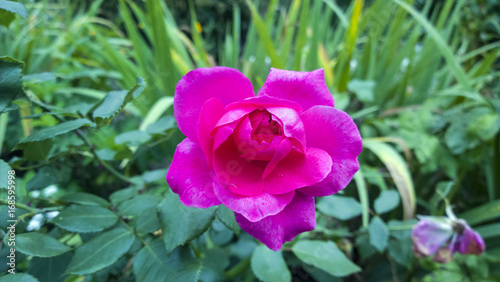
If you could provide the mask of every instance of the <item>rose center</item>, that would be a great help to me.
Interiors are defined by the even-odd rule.
[[[283,135],[283,131],[281,126],[277,120],[273,115],[266,111],[258,110],[250,113],[249,117],[253,128],[251,135],[251,139],[258,142],[260,145],[263,141],[271,143],[275,137]]]

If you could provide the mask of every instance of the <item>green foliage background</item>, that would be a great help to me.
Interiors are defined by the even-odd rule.
[[[498,281],[500,277],[500,80],[500,4],[495,0],[421,1],[402,0],[344,1],[325,0],[257,1],[131,1],[19,1],[24,4],[0,0],[0,197],[1,273],[7,273],[8,238],[7,171],[16,170],[16,261],[18,274],[0,276],[0,281],[397,281]],[[317,228],[284,245],[282,252],[272,252],[239,228],[228,208],[195,209],[183,206],[164,180],[176,145],[184,138],[176,126],[171,106],[176,82],[191,69],[216,65],[238,68],[251,79],[255,89],[261,88],[271,67],[307,71],[324,67],[326,80],[338,107],[353,116],[364,138],[364,149],[360,157],[361,169],[342,194],[317,199]],[[414,258],[411,248],[410,230],[417,214],[443,216],[446,197],[460,218],[466,219],[486,240],[486,252],[479,257],[456,255],[451,263],[443,265],[426,258]]]

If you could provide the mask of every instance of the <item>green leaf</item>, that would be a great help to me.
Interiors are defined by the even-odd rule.
[[[24,140],[17,144],[23,144],[31,142],[40,141],[55,137],[56,136],[75,130],[84,126],[90,126],[95,127],[95,124],[91,121],[87,119],[78,119],[69,121],[58,124],[54,126],[44,128],[34,133],[29,136]]]
[[[151,135],[143,131],[139,130],[133,130],[135,131],[131,131],[120,134],[115,137],[115,143],[119,145],[121,144],[125,144],[129,146],[138,146],[149,141],[151,139]]]
[[[173,97],[163,97],[156,102],[148,113],[143,120],[139,129],[144,131],[144,130],[148,131],[147,128],[158,121],[160,118],[165,112],[165,111],[173,105]]]
[[[224,270],[228,267],[230,263],[229,256],[229,252],[225,250],[217,248],[212,249],[207,249],[204,253],[204,255],[201,261],[202,263],[202,269],[200,275],[199,281],[207,282],[214,281],[224,281],[225,279]]]
[[[89,206],[71,205],[60,212],[51,222],[62,228],[70,231],[83,233],[88,232],[94,232],[101,231],[112,226],[117,222],[118,218],[113,212],[105,208],[97,206]]]
[[[337,218],[341,220],[348,220],[355,217],[360,215],[362,212],[362,208],[359,202],[352,197],[338,196],[329,196],[325,197],[322,197],[317,206],[318,210],[324,214],[330,216]]]
[[[0,282],[38,282],[38,280],[34,277],[28,274],[24,273],[17,273],[16,271],[16,274],[6,274],[0,277]]]
[[[26,185],[26,190],[28,191],[37,190],[45,188],[50,185],[59,183],[60,177],[59,172],[52,167],[50,166],[45,166],[40,169],[35,175]]]
[[[67,267],[72,256],[71,252],[67,252],[58,256],[47,258],[43,258],[35,257],[31,260],[29,265],[28,272],[42,281],[59,282],[63,282],[66,276],[63,276],[64,272]]]
[[[115,160],[115,156],[117,155],[117,152],[113,150],[109,149],[101,149],[97,151],[96,152],[96,153],[101,160],[110,161]]]
[[[135,274],[137,281],[153,281],[158,282],[181,281],[186,282],[193,281],[198,281],[202,265],[196,258],[189,247],[180,247],[167,254],[165,247],[161,240],[158,239],[153,241],[149,244],[142,248],[134,258],[133,263],[133,273]]]
[[[122,111],[126,104],[130,102],[137,97],[143,92],[146,87],[146,83],[142,78],[138,78],[137,84],[129,91],[124,90],[120,91],[110,91],[107,95],[97,107],[93,112],[93,117],[98,126],[102,126],[108,124],[118,113]]]
[[[365,102],[373,102],[374,100],[374,92],[375,82],[373,81],[366,81],[354,79],[348,83],[347,88],[350,91],[354,92],[360,101]]]
[[[137,230],[140,233],[145,233],[152,232],[158,230],[160,226],[159,221],[157,214],[157,208],[160,198],[156,196],[152,195],[139,195],[129,200],[125,201],[120,204],[118,208],[121,214],[121,215],[134,218],[134,222]]]
[[[164,181],[167,173],[168,171],[168,169],[157,169],[159,170],[148,171],[143,174],[142,177],[145,183],[151,183],[157,181],[161,179]]]
[[[146,132],[150,134],[159,134],[166,135],[168,130],[175,128],[176,125],[174,117],[170,116],[166,116],[151,124],[146,128]]]
[[[415,215],[416,203],[415,190],[409,169],[406,163],[399,153],[392,147],[383,142],[380,141],[375,138],[365,138],[363,141],[363,146],[371,150],[385,165],[389,171],[401,196],[404,210],[404,219],[411,219]]]
[[[14,59],[10,57],[0,57],[0,89],[2,89],[2,95],[0,95],[0,113],[7,111],[10,107],[13,100],[14,100],[23,94],[23,90],[22,73],[23,63]],[[10,1],[1,1],[0,4],[3,2],[12,2]],[[1,13],[0,18],[2,18]],[[1,25],[2,20],[0,20]],[[17,3],[15,4],[22,5]]]
[[[92,206],[98,206],[107,207],[111,204],[110,203],[104,199],[98,196],[92,194],[81,192],[76,192],[78,193],[74,193],[66,195],[60,198],[61,201],[83,205]]]
[[[265,282],[284,281],[291,281],[291,274],[282,255],[281,251],[275,252],[263,245],[258,245],[255,249],[252,255],[251,260],[251,267],[256,277]]]
[[[90,274],[102,269],[114,263],[124,254],[128,251],[134,241],[135,237],[130,232],[123,228],[117,228],[100,235],[92,239],[77,249],[65,273],[82,275],[86,274]]]
[[[494,223],[486,225],[485,225],[478,227],[475,228],[475,232],[476,230],[483,238],[484,239],[500,236],[500,223]]]
[[[28,14],[26,8],[23,4],[19,3],[17,3],[17,0],[13,1],[0,0],[0,25],[2,25],[8,28],[10,24],[15,18],[16,14],[21,16],[26,19],[27,19]]]
[[[9,12],[14,13],[26,19],[27,19],[28,15],[28,13],[26,8],[23,4],[12,1],[0,0],[0,9],[5,10]]]
[[[69,247],[61,243],[57,240],[47,235],[36,232],[28,233],[18,234],[16,237],[16,250],[28,255],[39,257],[50,257],[57,256],[70,250]]]
[[[303,262],[316,267],[328,273],[333,276],[340,277],[346,276],[356,272],[362,271],[359,267],[347,258],[344,253],[340,251],[334,242],[327,241],[323,241],[301,240],[295,244],[292,248],[293,253]]]
[[[160,203],[158,206],[160,221],[163,232],[163,238],[167,251],[170,252],[178,246],[183,244],[197,237],[207,230],[215,216],[215,214],[217,207],[212,207],[204,209],[188,207],[181,203],[178,195],[172,192],[169,192]]]
[[[466,220],[470,225],[474,225],[494,219],[500,218],[500,200],[495,200],[497,201],[490,202],[469,210],[457,216]]]
[[[481,116],[477,118],[467,126],[467,133],[483,141],[488,141],[492,139],[497,134],[500,129],[500,118],[498,114],[494,113],[489,113],[491,114],[486,114]]]
[[[216,214],[218,219],[231,230],[235,233],[237,234],[240,232],[240,228],[235,219],[235,215],[233,211],[222,205],[220,205],[217,209],[217,210]]]
[[[11,168],[8,163],[4,162],[1,158],[0,160],[0,172],[2,176],[0,179],[0,189],[4,188],[7,189],[9,185],[8,182],[9,181],[8,176],[11,174],[7,173],[11,170]],[[15,173],[14,176],[15,178]],[[15,182],[15,179],[14,180]]]
[[[399,264],[409,269],[414,258],[414,254],[412,250],[412,246],[413,244],[411,238],[407,238],[403,240],[390,240],[388,247],[388,251],[390,256]]]
[[[117,191],[110,195],[110,201],[114,204],[118,204],[135,196],[136,194],[137,196],[137,190],[133,188],[126,188]]]
[[[33,161],[46,161],[49,155],[50,152],[51,154],[51,149],[53,145],[53,141],[51,139],[47,139],[45,140],[36,142],[32,142],[20,145],[18,147],[24,151],[24,155],[26,159],[26,160]]]
[[[369,231],[370,240],[370,244],[374,247],[380,252],[383,252],[386,248],[388,243],[389,235],[389,231],[386,225],[380,217],[373,217],[370,223],[368,231]]]
[[[399,193],[397,191],[391,190],[384,190],[386,191],[382,191],[378,198],[375,200],[374,205],[375,211],[379,214],[385,213],[390,211],[397,207],[399,205],[400,201]]]

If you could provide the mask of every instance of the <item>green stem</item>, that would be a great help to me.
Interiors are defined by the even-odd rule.
[[[232,268],[225,272],[225,276],[226,280],[232,279],[238,276],[244,272],[248,267],[250,264],[250,257],[247,258],[241,261]]]
[[[139,236],[136,231],[127,224],[121,217],[121,216],[114,211],[112,212],[114,212],[117,217],[118,215],[119,220],[129,232],[135,236],[144,246],[148,245],[148,243],[144,241],[144,239]]]
[[[447,196],[448,201],[451,203],[454,195],[458,190],[461,182],[465,176],[466,172],[466,168],[462,168],[459,172],[457,177],[450,191]],[[444,205],[442,205],[437,213],[438,217],[440,215],[444,215],[446,204]]]
[[[28,211],[32,213],[38,213],[43,212],[43,210],[36,208],[30,207],[24,204],[19,203],[15,203],[14,205],[17,209],[18,208]],[[4,200],[0,199],[0,205],[10,205],[7,200]]]

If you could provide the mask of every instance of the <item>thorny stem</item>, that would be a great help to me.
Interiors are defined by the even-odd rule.
[[[118,178],[126,182],[129,182],[129,178],[126,176],[117,171],[111,166],[100,158],[97,154],[94,147],[90,142],[85,134],[81,130],[77,129],[75,133],[85,144],[89,147],[90,151],[96,160],[106,169],[112,174]],[[42,108],[47,111],[52,111],[48,106],[42,103],[30,98],[30,100],[38,106]],[[61,122],[65,122],[66,120],[58,115],[53,115],[57,120]]]
[[[21,215],[21,216],[16,219],[20,220],[25,218],[26,217],[41,213],[49,212],[57,210],[64,208],[60,206],[49,207],[45,209],[30,207],[24,204],[15,202],[14,206],[17,208],[25,210],[30,212],[31,213]],[[0,205],[6,205],[6,206],[10,205],[7,200],[4,200],[0,199]]]

